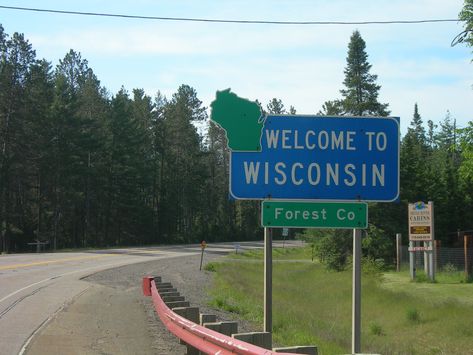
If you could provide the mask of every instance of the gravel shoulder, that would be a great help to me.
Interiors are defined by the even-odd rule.
[[[64,354],[161,354],[166,355],[185,354],[185,347],[179,344],[178,339],[163,326],[153,307],[151,298],[142,296],[142,277],[146,275],[161,276],[163,281],[172,283],[191,305],[199,307],[201,312],[217,314],[217,320],[233,320],[235,315],[210,308],[207,304],[209,299],[207,292],[212,282],[212,273],[203,270],[199,272],[200,255],[189,254],[189,256],[164,259],[125,266],[103,271],[89,276],[83,279],[90,287],[59,312],[36,334],[28,345],[25,353],[29,355]],[[249,323],[239,321],[239,331],[254,331]],[[204,263],[216,260],[222,256],[218,254],[206,253]]]

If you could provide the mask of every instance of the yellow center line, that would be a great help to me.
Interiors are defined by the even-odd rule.
[[[45,265],[64,262],[73,261],[92,259],[95,259],[108,256],[118,256],[121,254],[99,254],[101,255],[87,256],[82,256],[67,258],[53,260],[49,260],[29,263],[17,264],[8,265],[0,266],[0,270],[7,270],[12,269],[23,268],[33,266]]]

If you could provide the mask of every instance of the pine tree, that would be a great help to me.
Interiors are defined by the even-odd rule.
[[[286,114],[287,112],[281,99],[273,98],[268,104],[267,106],[266,106],[269,113],[270,114]]]
[[[207,197],[203,205],[206,226],[203,231],[207,241],[228,240],[228,237],[234,234],[235,230],[234,209],[235,203],[228,198],[229,170],[229,153],[225,131],[211,121],[208,128],[207,137],[206,161],[208,168],[208,177],[206,180],[206,185]]]
[[[50,193],[52,172],[51,167],[53,166],[50,156],[52,145],[50,131],[50,107],[53,99],[54,85],[51,64],[43,59],[31,67],[29,78],[26,85],[25,95],[27,99],[25,127],[25,136],[29,137],[24,143],[28,153],[26,159],[22,161],[23,169],[23,188],[18,191],[21,195],[19,201],[29,201],[29,203],[24,203],[21,209],[22,213],[20,218],[24,223],[22,229],[25,238],[29,243],[35,239],[45,241],[49,240],[50,233],[50,220],[48,216],[51,209],[49,197]],[[28,225],[33,226],[35,238],[29,230]]]
[[[415,104],[413,117],[409,128],[401,143],[401,152],[400,156],[401,168],[400,174],[401,182],[401,199],[407,203],[423,200],[426,201],[428,194],[428,185],[429,163],[430,157],[425,130],[422,123],[422,119],[419,113],[418,106],[419,105]]]
[[[15,33],[9,39],[0,25],[0,152],[0,250],[10,252],[12,235],[16,231],[21,234],[21,229],[18,224],[20,220],[15,213],[17,197],[18,186],[24,183],[23,161],[28,161],[28,150],[24,143],[30,138],[26,136],[28,119],[27,114],[28,110],[27,97],[25,93],[30,74],[31,67],[36,63],[35,52],[30,44],[22,34]]]
[[[436,239],[445,240],[448,233],[457,231],[469,223],[464,219],[465,207],[463,203],[464,197],[460,189],[459,176],[460,159],[459,148],[457,137],[456,122],[451,116],[448,111],[438,130],[434,136],[436,149],[433,151],[429,166],[431,170],[430,180],[428,186],[430,200],[435,201],[436,221]]]
[[[193,229],[201,216],[200,211],[201,201],[206,198],[206,191],[204,190],[206,174],[202,151],[202,139],[193,123],[204,120],[206,116],[206,109],[202,106],[202,102],[198,99],[196,91],[188,85],[181,85],[165,108],[164,119],[164,125],[165,138],[164,145],[163,183],[165,187],[162,197],[162,202],[165,207],[161,211],[163,226],[167,226],[164,232],[168,237],[187,242],[198,241]]]
[[[342,98],[341,100],[328,101],[324,103],[321,113],[327,115],[343,115],[366,116],[388,116],[390,112],[387,110],[388,104],[383,104],[378,101],[378,97],[381,86],[376,83],[377,75],[370,74],[371,65],[368,61],[368,56],[366,52],[366,46],[365,42],[358,31],[352,33],[348,47],[347,64],[344,71],[345,77],[343,83],[345,88],[341,90]]]
[[[164,210],[163,201],[163,197],[165,194],[164,178],[165,154],[165,131],[164,127],[165,111],[168,103],[166,97],[158,91],[154,99],[154,107],[150,129],[152,138],[152,156],[153,160],[152,164],[153,168],[153,184],[152,188],[153,192],[153,213],[154,222],[153,220],[154,241],[158,241],[158,239],[162,237],[163,224],[164,220],[161,211]]]
[[[51,142],[55,143],[50,153],[54,162],[52,174],[52,210],[50,214],[52,229],[52,246],[87,246],[90,241],[92,196],[96,190],[91,186],[99,187],[96,178],[101,175],[98,170],[101,166],[99,161],[103,155],[104,131],[104,119],[107,109],[107,100],[98,80],[88,65],[87,61],[81,58],[81,54],[70,50],[58,64],[55,71],[55,90],[53,102],[51,109]]]
[[[382,104],[378,102],[378,96],[381,86],[376,84],[377,75],[370,74],[371,66],[368,61],[368,56],[366,52],[366,45],[359,32],[357,30],[352,34],[348,48],[347,65],[344,71],[345,75],[344,84],[346,89],[341,90],[342,98],[342,105],[345,113],[360,116],[369,115],[386,116],[390,114],[387,110],[388,104]]]
[[[323,104],[322,108],[323,109],[318,112],[319,115],[336,116],[340,116],[344,114],[342,102],[339,100],[333,100],[331,101],[327,101]]]
[[[461,42],[465,41],[470,47],[473,47],[473,0],[464,0],[464,5],[459,15],[459,20],[464,21],[464,30],[459,36],[458,41]]]
[[[342,98],[325,102],[319,114],[331,116],[389,116],[389,111],[387,110],[388,104],[378,103],[378,96],[381,86],[376,84],[377,76],[370,73],[371,65],[368,61],[365,42],[358,31],[354,31],[350,39],[348,47],[348,53],[346,61],[346,66],[344,70],[345,78],[343,82],[345,88],[340,91]],[[324,241],[325,245],[335,248],[331,252],[337,262],[343,265],[346,259],[345,255],[347,251],[335,239],[344,232],[336,231],[328,235]],[[374,204],[370,208],[370,219],[377,227],[389,232],[387,228],[391,221],[387,222],[385,206],[381,208]],[[391,212],[391,217],[395,218],[399,215],[398,208],[394,207]],[[380,258],[385,255],[379,255]]]
[[[460,135],[459,139],[462,152],[461,151],[462,158],[459,170],[459,178],[463,201],[463,208],[465,212],[464,221],[473,221],[473,121],[470,121],[467,126],[459,131]]]

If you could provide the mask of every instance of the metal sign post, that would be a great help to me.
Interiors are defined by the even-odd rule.
[[[271,345],[272,343],[272,229],[264,227],[264,232],[264,331],[270,333]]]
[[[401,265],[402,251],[402,242],[401,233],[397,233],[396,236],[396,271],[399,272],[400,272]]]
[[[353,274],[352,307],[352,354],[356,354],[361,352],[361,256],[362,252],[361,247],[361,239],[362,231],[359,229],[353,229]]]
[[[203,258],[205,249],[207,245],[205,241],[202,241],[200,245],[201,247],[201,254],[200,265],[199,270],[203,269],[202,268]]]
[[[414,249],[415,251],[415,242],[413,241],[409,241],[409,250],[410,270],[410,274],[411,280],[415,280],[416,278],[416,255]]]
[[[36,251],[38,254],[41,250],[41,246],[43,245],[45,245],[49,244],[49,241],[41,242],[38,238],[35,242],[27,243],[29,245],[35,245],[36,247]]]
[[[430,244],[431,248],[430,255],[430,261],[429,259],[430,265],[429,264],[430,273],[430,277],[432,281],[435,281],[435,272],[436,274],[435,265],[435,239],[434,218],[434,202],[429,200],[428,205],[430,206],[431,214],[431,239]]]
[[[283,249],[285,246],[285,242],[287,236],[288,238],[289,233],[289,229],[285,227],[282,229],[283,243]]]

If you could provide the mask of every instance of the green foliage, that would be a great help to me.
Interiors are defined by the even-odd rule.
[[[351,263],[352,245],[352,230],[338,230],[334,229],[330,230],[307,229],[302,233],[298,235],[298,238],[311,244],[313,247],[314,254],[321,263],[329,270],[342,271]],[[385,263],[390,263],[392,258],[393,250],[393,240],[385,235],[384,231],[369,223],[369,227],[362,237],[362,247],[364,258],[364,268],[366,272],[378,272],[384,267]]]
[[[325,265],[327,269],[331,270],[340,271],[345,269],[351,251],[352,241],[350,231],[344,230],[328,230],[308,229],[304,231],[301,237],[302,239],[313,243],[315,255],[321,263]]]
[[[370,73],[372,65],[368,61],[368,55],[366,51],[366,44],[357,29],[352,35],[348,47],[348,52],[346,66],[344,70],[345,78],[343,82],[345,88],[339,91],[342,95],[342,100],[328,101],[324,103],[321,113],[328,115],[343,115],[366,116],[389,116],[389,111],[387,110],[388,104],[383,104],[378,101],[378,97],[381,86],[376,84],[377,76]]]
[[[210,262],[206,264],[205,263],[204,270],[207,271],[212,272],[216,272],[218,270],[219,264],[220,263]]]
[[[463,190],[465,194],[464,197],[466,201],[468,201],[470,206],[473,205],[473,122],[469,122],[467,127],[459,130],[459,134],[461,153],[461,162],[458,170],[459,172],[459,181]]]
[[[240,240],[260,238],[262,233],[258,218],[258,202],[232,202],[228,198],[228,173],[229,159],[225,131],[211,123],[207,132],[198,129],[207,118],[207,110],[192,87],[182,84],[169,99],[158,92],[154,98],[135,88],[131,93],[124,88],[112,95],[103,87],[86,60],[77,52],[70,50],[53,70],[49,62],[37,59],[30,43],[20,34],[7,35],[0,24],[0,155],[0,251],[18,251],[27,249],[27,243],[35,239],[48,240],[52,249],[63,248],[147,244],[153,243]]]
[[[388,272],[381,278],[373,274],[364,274],[362,278],[362,329],[363,349],[365,353],[396,354],[428,354],[432,353],[465,354],[471,352],[473,321],[473,296],[471,284],[411,283],[408,273]],[[308,256],[305,250],[273,254],[273,340],[283,346],[316,344],[320,354],[349,354],[351,334],[352,271],[332,272],[326,270],[322,264],[307,262]],[[263,263],[258,260],[245,259],[234,262],[233,256],[223,263],[215,275],[214,287],[210,292],[212,297],[220,297],[220,303],[238,313],[238,317],[249,320],[258,328],[262,327],[263,307]],[[292,263],[277,262],[290,255]]]
[[[408,308],[406,311],[406,319],[411,323],[419,323],[421,319],[420,312],[415,308]]]
[[[448,274],[452,274],[457,272],[458,270],[456,266],[451,263],[448,263],[442,267],[442,271]]]
[[[383,260],[384,259],[374,259],[370,257],[364,257],[362,260],[362,272],[373,277],[381,277],[382,273],[386,269],[386,265]]]
[[[169,99],[158,92],[154,97],[147,96],[141,88],[128,92],[124,87],[113,95],[104,87],[79,52],[70,49],[54,68],[47,60],[38,60],[31,44],[20,34],[8,35],[0,24],[0,251],[21,251],[34,239],[48,240],[52,249],[63,248],[168,243],[262,239],[259,217],[260,202],[256,201],[233,201],[228,198],[229,153],[225,131],[211,122],[207,131],[197,130],[207,118],[207,110],[192,87],[182,84]],[[383,259],[388,266],[392,259],[394,234],[398,232],[407,235],[406,203],[421,200],[435,202],[436,239],[447,241],[452,231],[473,229],[473,123],[459,130],[450,113],[437,125],[427,120],[427,131],[416,104],[411,124],[401,144],[401,195],[399,204],[370,204],[370,227],[363,239],[363,252],[372,260]],[[371,70],[365,44],[357,30],[350,39],[341,100],[328,101],[323,108],[325,115],[355,114],[387,115],[387,105],[377,102],[379,87]],[[314,254],[330,269],[343,270],[351,253],[351,234],[345,231],[316,231],[302,234],[314,247]],[[270,113],[296,113],[292,106],[287,110],[280,99],[273,98],[266,107]],[[248,109],[259,117],[260,105],[255,101]],[[466,1],[464,16],[471,16],[471,1]],[[259,129],[261,121],[253,124]],[[306,257],[311,258],[311,248]]]
[[[460,20],[464,21],[464,31],[461,36],[461,40],[466,42],[470,47],[473,47],[473,0],[464,0],[464,4],[462,9],[458,16]]]
[[[381,336],[385,334],[384,333],[382,326],[379,323],[375,322],[371,322],[369,325],[369,329],[370,333],[377,336]]]
[[[340,116],[344,114],[343,104],[342,101],[338,100],[333,100],[335,101],[327,101],[323,104],[322,109],[319,113],[320,115],[335,116]]]
[[[394,239],[388,235],[381,229],[372,224],[369,224],[368,228],[363,236],[362,241],[362,246],[363,256],[371,260],[377,261],[378,264],[384,261],[387,264],[389,264],[393,258],[394,243]]]
[[[267,108],[269,114],[287,114],[286,110],[282,101],[282,100],[275,98],[274,98],[268,103]]]

